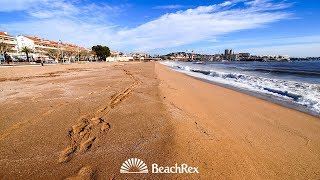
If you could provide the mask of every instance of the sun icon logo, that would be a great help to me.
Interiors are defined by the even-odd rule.
[[[121,173],[148,173],[148,169],[146,164],[141,160],[137,158],[132,158],[127,160],[121,165],[120,172]]]

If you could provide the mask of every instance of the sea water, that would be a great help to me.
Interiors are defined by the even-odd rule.
[[[305,112],[318,116],[320,116],[320,61],[273,62],[207,62],[202,64],[198,64],[190,62],[168,61],[164,61],[160,63],[168,66],[177,71],[187,74],[191,76],[222,85],[230,88],[239,90],[259,97],[277,103]]]

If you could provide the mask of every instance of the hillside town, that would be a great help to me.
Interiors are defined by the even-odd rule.
[[[174,60],[181,61],[290,61],[290,57],[287,55],[275,55],[277,56],[271,55],[265,55],[261,56],[257,55],[251,55],[250,53],[246,52],[236,53],[232,50],[227,48],[223,54],[212,54],[214,55],[208,54],[199,54],[192,52],[193,53],[181,52],[177,52],[168,54],[164,56],[161,57],[164,59]]]

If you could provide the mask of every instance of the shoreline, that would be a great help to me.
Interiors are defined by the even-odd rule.
[[[304,105],[295,103],[291,101],[284,99],[280,99],[276,96],[271,94],[265,94],[251,90],[244,89],[240,88],[227,84],[217,82],[208,80],[208,79],[203,78],[190,75],[179,70],[175,70],[174,68],[164,65],[174,71],[181,73],[195,79],[212,84],[219,86],[236,91],[244,94],[258,98],[278,105],[304,113],[310,115],[320,118],[320,114],[316,111],[306,108]],[[198,74],[202,76],[206,76],[200,73]],[[196,73],[198,72],[193,72]]]
[[[289,101],[285,101],[278,99],[277,99],[271,95],[262,94],[260,93],[248,90],[241,89],[233,86],[212,81],[196,77],[186,74],[188,76],[195,79],[212,84],[226,88],[232,90],[248,95],[254,97],[259,98],[259,99],[273,103],[287,108],[298,111],[299,112],[316,117],[320,117],[320,114],[314,111],[312,111],[308,109],[302,108],[304,107],[303,105],[295,104]]]
[[[320,176],[320,161],[316,160],[320,155],[320,123],[319,118],[294,110],[233,90],[206,82],[197,79],[173,70],[163,64],[156,63],[156,71],[161,82],[160,87],[162,94],[165,98],[165,102],[173,118],[173,123],[176,130],[178,138],[177,143],[178,150],[181,155],[176,158],[185,159],[187,158],[196,159],[197,164],[206,174],[201,174],[201,178],[205,178],[256,179],[289,179],[300,178],[304,179],[309,178],[313,179]]]

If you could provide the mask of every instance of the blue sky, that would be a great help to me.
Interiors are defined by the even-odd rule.
[[[320,4],[315,0],[229,0],[225,1],[215,0],[151,0],[44,0],[0,0],[0,31],[6,31],[13,35],[32,35],[54,40],[58,40],[88,47],[98,44],[107,45],[113,50],[128,52],[147,52],[153,54],[164,54],[175,51],[193,50],[200,53],[221,53],[226,48],[230,48],[238,52],[249,52],[259,55],[286,55],[303,57],[308,56],[320,56]]]

